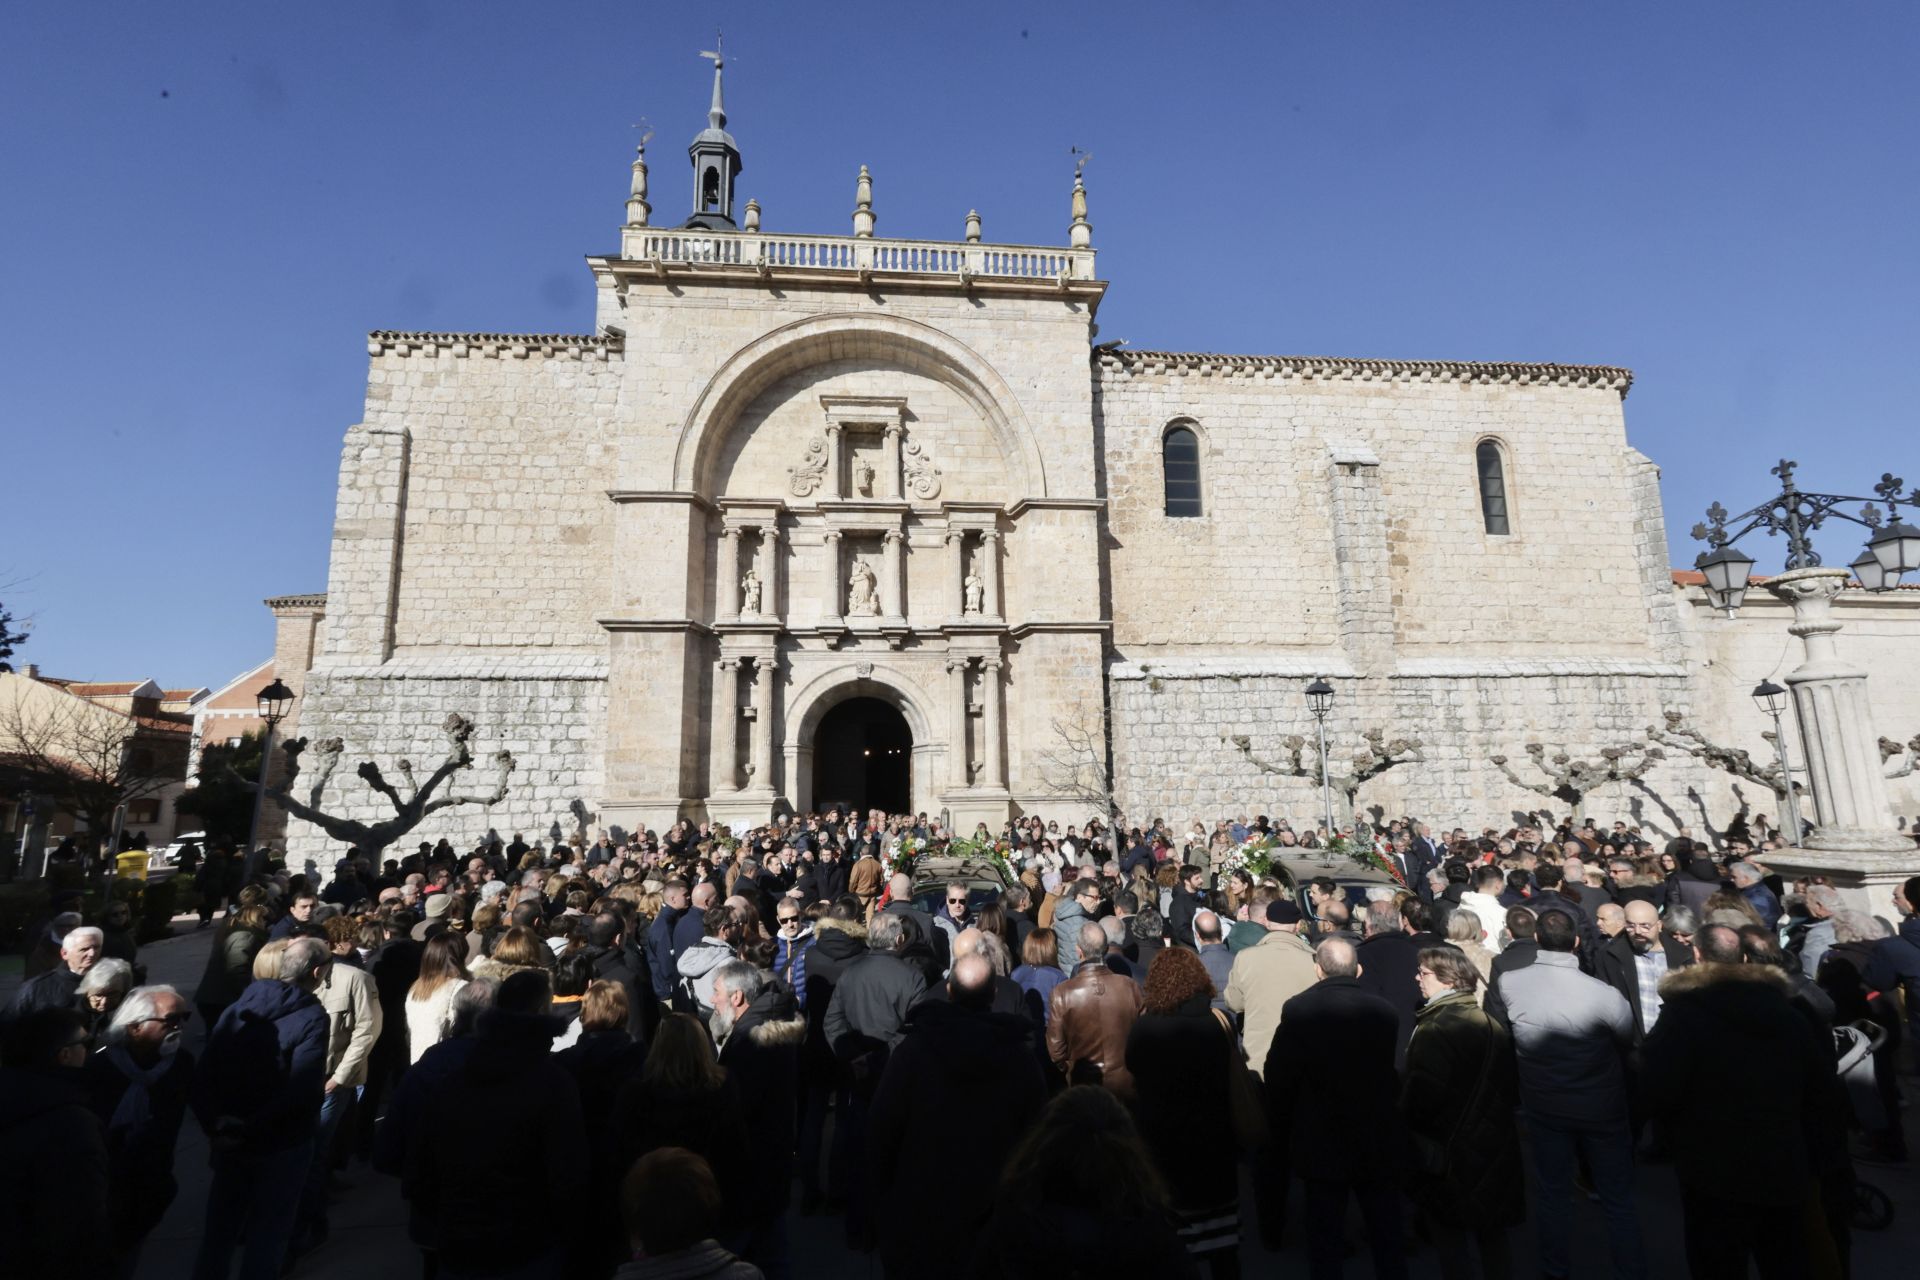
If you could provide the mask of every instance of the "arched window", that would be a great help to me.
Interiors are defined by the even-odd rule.
[[[1494,440],[1482,440],[1476,449],[1476,465],[1485,533],[1503,536],[1510,534],[1509,512],[1503,460],[1500,447]]]
[[[1199,437],[1190,426],[1176,424],[1165,432],[1162,445],[1165,515],[1169,517],[1198,517],[1202,515]]]

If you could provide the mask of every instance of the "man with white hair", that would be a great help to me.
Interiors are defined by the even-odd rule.
[[[90,1106],[104,1127],[108,1153],[109,1201],[113,1253],[121,1275],[132,1275],[144,1240],[161,1219],[178,1191],[173,1172],[177,1137],[186,1112],[195,1063],[193,1056],[182,1048],[186,1028],[193,1016],[188,1002],[170,985],[135,987],[122,1002],[103,1033],[104,1047],[88,1058],[85,1077]]]
[[[1810,979],[1816,978],[1820,961],[1829,949],[1837,944],[1834,916],[1842,907],[1840,892],[1829,884],[1810,885],[1802,895],[1810,922],[1795,929],[1791,948],[1798,951],[1802,973]]]
[[[1781,904],[1776,894],[1765,884],[1762,871],[1751,861],[1742,859],[1731,864],[1729,873],[1737,892],[1741,894],[1759,915],[1764,926],[1770,930],[1776,929],[1782,912]]]
[[[61,963],[51,970],[34,978],[19,989],[6,1014],[7,1020],[17,1019],[40,1009],[73,1007],[81,980],[94,965],[102,953],[104,938],[102,930],[87,925],[70,930],[63,938],[59,952]]]

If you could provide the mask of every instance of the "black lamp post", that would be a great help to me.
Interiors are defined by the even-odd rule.
[[[286,717],[294,700],[294,694],[277,676],[270,684],[261,688],[256,695],[258,714],[267,727],[257,779],[255,802],[250,828],[248,848],[244,861],[250,874],[254,869],[251,865],[258,842],[258,835],[270,764],[275,728]]]
[[[1902,496],[1904,481],[1888,472],[1874,488],[1875,498],[1800,491],[1792,477],[1798,463],[1783,459],[1771,472],[1781,481],[1781,493],[1740,515],[1730,515],[1718,501],[1709,508],[1706,522],[1693,526],[1692,537],[1707,542],[1712,549],[1696,558],[1696,566],[1706,577],[1710,603],[1731,615],[1743,602],[1754,560],[1734,547],[1740,538],[1757,529],[1787,536],[1788,550],[1785,566],[1788,570],[1818,567],[1822,560],[1811,544],[1811,535],[1833,517],[1873,530],[1864,553],[1850,564],[1864,589],[1883,592],[1896,586],[1904,574],[1920,571],[1920,530],[1901,520],[1901,508],[1920,509],[1920,487]],[[1839,509],[1856,501],[1864,504],[1857,515]]]
[[[1788,695],[1787,690],[1767,679],[1753,690],[1752,697],[1761,711],[1773,720],[1776,753],[1783,789],[1780,815],[1782,826],[1790,835],[1790,844],[1799,845],[1802,831],[1797,799],[1793,784],[1793,775],[1784,735],[1782,718]]]
[[[1338,834],[1334,825],[1331,798],[1327,730],[1326,723],[1334,698],[1334,688],[1322,678],[1317,677],[1305,689],[1310,711],[1317,724],[1322,783],[1324,820],[1329,841]]]

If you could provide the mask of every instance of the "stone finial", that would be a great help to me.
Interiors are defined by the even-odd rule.
[[[1091,225],[1087,217],[1087,200],[1083,179],[1076,174],[1071,203],[1072,220],[1069,231],[1069,246],[1075,248],[1091,247]]]
[[[651,208],[647,198],[648,190],[648,170],[645,160],[645,148],[647,139],[651,136],[650,131],[639,143],[636,150],[636,158],[632,165],[632,174],[629,198],[627,202],[627,225],[634,227],[647,226]]]
[[[870,238],[874,235],[875,215],[872,206],[872,180],[867,166],[862,164],[856,186],[856,208],[853,215],[855,237]]]
[[[982,222],[977,210],[970,210],[965,221],[965,240],[970,243],[980,243],[982,232]]]
[[[745,207],[744,221],[743,226],[746,232],[752,233],[760,231],[761,209],[756,199],[749,199]]]

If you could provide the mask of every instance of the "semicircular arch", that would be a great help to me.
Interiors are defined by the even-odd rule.
[[[899,317],[837,312],[795,321],[760,336],[731,355],[702,390],[682,422],[674,460],[674,488],[712,497],[714,466],[727,433],[760,393],[785,376],[815,364],[848,359],[889,359],[948,384],[978,411],[1001,449],[1017,497],[1046,497],[1045,467],[1036,439],[1011,388],[992,365],[966,345],[932,325]]]
[[[790,695],[787,722],[790,747],[811,743],[825,714],[842,702],[861,697],[876,698],[902,713],[916,746],[930,742],[933,729],[926,710],[932,705],[927,694],[916,682],[897,670],[875,665],[863,676],[857,664],[850,662],[820,671]]]

